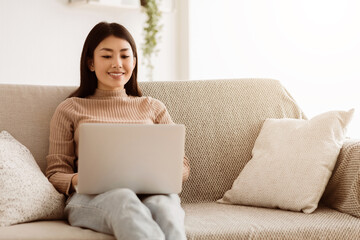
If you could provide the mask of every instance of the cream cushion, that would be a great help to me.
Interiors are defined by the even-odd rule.
[[[266,119],[256,140],[252,153],[252,158],[243,169],[233,184],[232,188],[224,194],[224,197],[218,202],[273,208],[277,208],[296,211],[302,211],[306,213],[312,213],[317,207],[320,199],[329,180],[345,137],[346,128],[352,117],[354,110],[347,111],[333,111],[321,114],[309,120],[291,119]]]
[[[19,223],[43,219],[57,219],[63,217],[64,201],[64,196],[58,193],[42,172],[28,149],[14,138],[7,131],[2,131],[0,134],[0,218],[0,226],[6,226]]]

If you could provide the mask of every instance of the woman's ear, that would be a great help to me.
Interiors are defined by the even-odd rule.
[[[88,59],[87,63],[88,65],[89,70],[93,72],[95,71],[94,64],[94,63],[93,59]]]

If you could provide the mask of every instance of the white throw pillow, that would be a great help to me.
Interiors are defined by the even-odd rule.
[[[334,111],[321,114],[309,120],[291,119],[267,119],[264,123],[252,151],[252,158],[247,164],[234,182],[232,188],[217,202],[231,204],[237,204],[282,209],[310,213],[315,210],[331,175],[345,137],[346,128],[352,117],[354,110],[347,111]]]
[[[58,219],[63,218],[63,211],[65,198],[63,194],[58,193],[42,172],[28,149],[11,136],[7,131],[0,132],[0,226],[8,226],[14,224],[36,220],[53,219]]]

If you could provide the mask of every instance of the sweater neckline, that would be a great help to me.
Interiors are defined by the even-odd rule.
[[[126,91],[123,87],[123,89],[115,90],[105,90],[99,89],[97,88],[92,96],[94,98],[100,98],[117,97],[127,97]]]

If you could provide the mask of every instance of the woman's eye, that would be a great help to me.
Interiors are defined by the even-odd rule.
[[[125,59],[129,57],[131,56],[129,56],[123,55],[125,56],[120,56],[124,59]]]
[[[107,59],[110,58],[111,58],[111,56],[105,55],[106,56],[102,56],[102,57]]]

